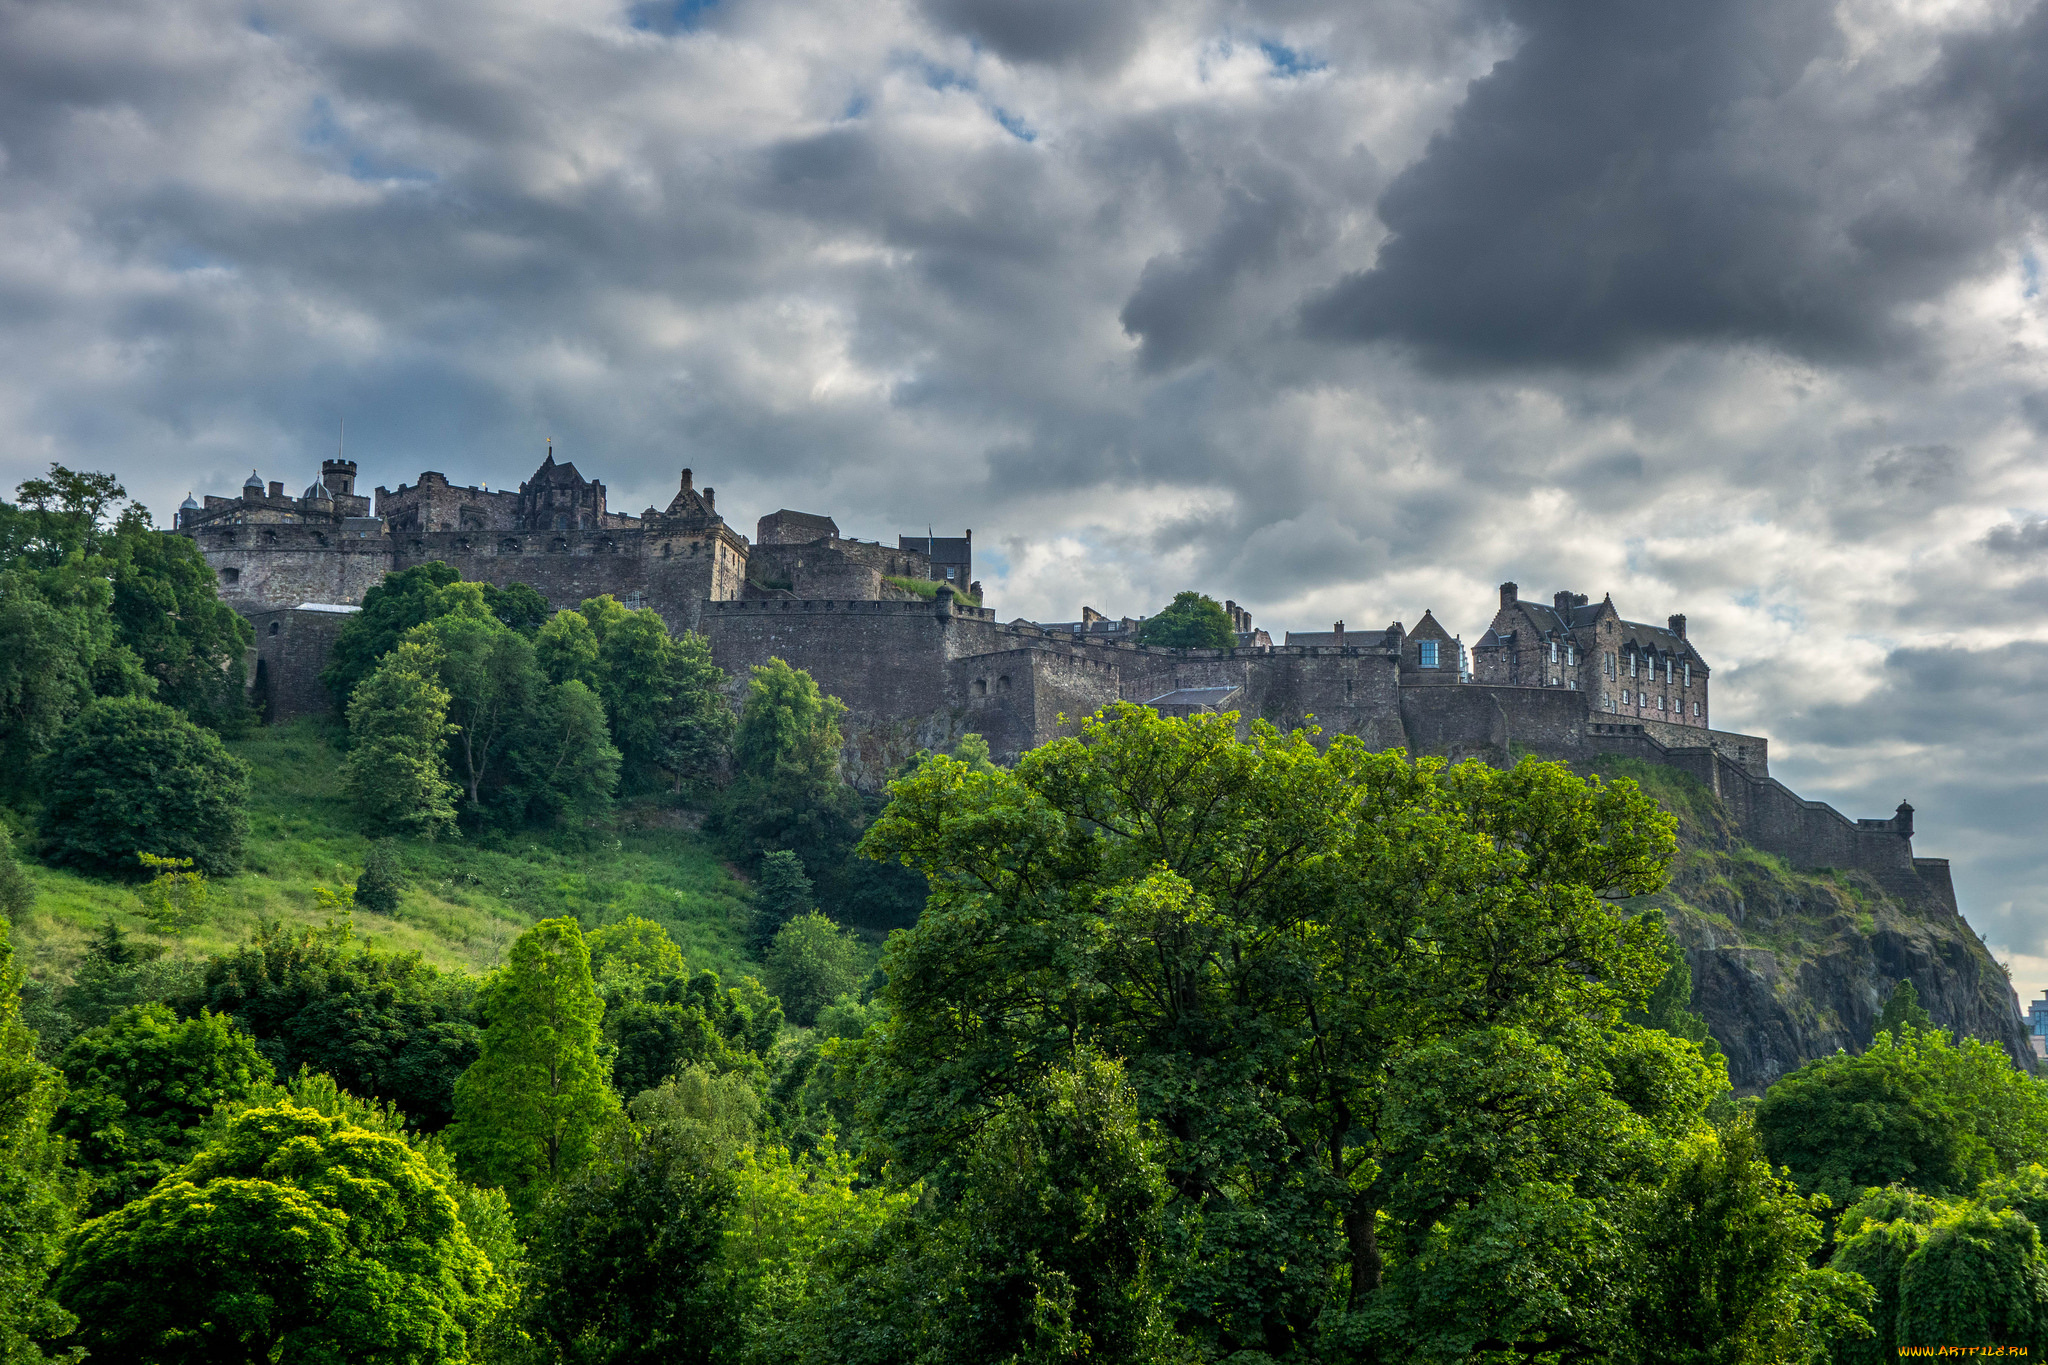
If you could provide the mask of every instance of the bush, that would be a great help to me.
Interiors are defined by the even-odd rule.
[[[392,841],[385,839],[374,842],[355,887],[355,905],[368,911],[388,915],[396,913],[398,905],[398,894],[404,885],[403,873]]]
[[[247,829],[247,765],[229,754],[216,735],[195,725],[168,706],[141,698],[111,698],[93,702],[66,727],[43,766],[45,802],[41,822],[44,857],[53,864],[100,872],[138,872],[137,850],[192,860],[201,872],[215,876],[232,873],[238,866]]]

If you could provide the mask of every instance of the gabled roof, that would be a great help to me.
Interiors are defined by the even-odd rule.
[[[578,487],[586,485],[589,481],[585,479],[571,462],[556,463],[550,448],[546,459],[527,482],[527,487]]]

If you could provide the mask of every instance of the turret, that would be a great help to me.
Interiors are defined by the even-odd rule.
[[[336,497],[353,496],[357,465],[354,461],[337,458],[323,461],[320,482]]]

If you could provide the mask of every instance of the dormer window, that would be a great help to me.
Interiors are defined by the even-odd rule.
[[[1431,640],[1423,640],[1418,643],[1419,659],[1419,666],[1423,668],[1434,669],[1438,667],[1438,642]]]
[[[1556,664],[1559,658],[1558,643],[1554,638],[1549,645],[1549,663]]]
[[[1640,655],[1631,651],[1630,658],[1629,677],[1634,678],[1639,675]]]

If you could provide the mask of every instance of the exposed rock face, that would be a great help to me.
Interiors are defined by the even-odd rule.
[[[2003,1046],[2020,1066],[2030,1065],[2032,1054],[2012,986],[1977,934],[1945,899],[1945,882],[1920,893],[1865,871],[1797,870],[1744,844],[1711,793],[1672,770],[1629,771],[1680,816],[1682,852],[1668,890],[1645,901],[1664,909],[1671,932],[1686,951],[1694,982],[1693,1008],[1704,1016],[1725,1054],[1737,1093],[1756,1094],[1781,1075],[1840,1048],[1858,1052],[1870,1044],[1878,1014],[1899,979],[1910,979],[1936,1025]]]

